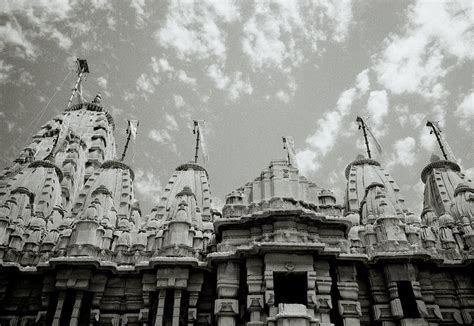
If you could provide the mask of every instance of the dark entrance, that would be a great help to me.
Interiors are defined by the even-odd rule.
[[[275,304],[284,303],[300,304],[307,305],[307,272],[274,272],[274,282]]]
[[[404,316],[406,318],[420,318],[420,315],[418,311],[416,300],[413,290],[412,285],[410,281],[398,281],[397,284],[398,292],[402,307]]]

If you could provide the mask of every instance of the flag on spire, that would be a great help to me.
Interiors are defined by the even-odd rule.
[[[288,164],[296,168],[298,168],[298,163],[297,163],[295,147],[294,142],[294,138],[291,136],[283,136],[282,138],[284,146],[285,147],[283,148],[287,150],[288,160]]]
[[[128,120],[128,129],[130,134],[133,139],[136,139],[138,124],[139,126],[139,121],[137,120]]]

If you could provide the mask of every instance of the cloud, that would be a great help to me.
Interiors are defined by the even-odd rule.
[[[296,157],[296,158],[298,165],[300,174],[304,175],[308,175],[313,172],[317,171],[319,169],[320,165],[317,160],[317,153],[309,149],[307,149],[302,151],[297,152]]]
[[[357,75],[356,80],[356,86],[360,93],[365,94],[370,88],[370,82],[368,74],[368,69],[365,69]]]
[[[399,164],[403,166],[413,166],[415,162],[416,146],[416,142],[414,138],[410,137],[405,137],[405,138],[397,140],[394,145],[394,153],[392,157],[393,164]]]
[[[434,135],[430,134],[430,132],[428,128],[422,128],[420,132],[419,139],[419,141],[421,145],[426,151],[431,152],[435,149],[436,141]]]
[[[168,131],[167,130],[163,130],[151,129],[149,132],[149,138],[158,143],[166,143],[172,140],[172,138]]]
[[[225,204],[223,200],[218,197],[213,196],[212,198],[211,196],[211,208],[213,209],[221,212],[224,205]]]
[[[433,2],[419,1],[409,10],[408,25],[403,35],[392,35],[385,40],[386,46],[378,58],[375,68],[377,75],[378,81],[394,94],[412,93],[421,95],[427,99],[437,100],[444,99],[448,93],[440,82],[452,66],[474,57],[474,45],[472,31],[473,6],[468,1],[450,2]],[[453,58],[457,60],[449,60]]]
[[[159,178],[149,171],[143,171],[142,169],[138,169],[135,174],[134,189],[140,194],[148,199],[157,201],[163,189]]]
[[[173,115],[167,114],[165,114],[165,118],[167,129],[172,130],[179,130],[179,127],[177,122]]]
[[[374,124],[373,129],[374,134],[379,135],[383,135],[385,131],[380,129],[383,128],[383,122],[384,118],[388,113],[389,106],[387,93],[384,89],[380,91],[372,91],[369,96],[367,104],[367,109],[369,113],[370,119]]]
[[[180,95],[175,95],[177,94],[173,95],[173,100],[174,98],[175,105],[177,108],[181,108],[185,106],[186,103],[185,102],[182,96]]]
[[[179,70],[177,74],[179,80],[186,84],[190,85],[191,86],[195,86],[196,84],[196,79],[194,78],[189,77],[184,70]]]
[[[212,1],[198,4],[191,1],[189,2],[171,2],[169,6],[164,27],[158,30],[156,34],[156,38],[160,45],[167,49],[174,49],[178,57],[183,60],[188,60],[203,59],[212,57],[220,62],[226,61],[226,42],[223,30],[222,25],[230,23],[238,19],[240,15],[237,6],[232,1]]]
[[[155,88],[152,81],[150,79],[146,73],[142,73],[139,77],[136,82],[136,88],[137,90],[142,92],[151,94],[155,92]]]
[[[175,143],[173,138],[167,129],[160,129],[162,130],[155,129],[151,129],[149,132],[148,137],[159,144],[165,145],[169,146],[174,153],[177,153],[177,147]]]
[[[307,138],[306,141],[311,147],[317,149],[320,155],[325,156],[333,147],[340,130],[342,118],[350,112],[352,103],[356,94],[355,88],[351,88],[341,93],[336,105],[336,110],[328,112],[326,112],[322,118],[318,120],[318,128],[315,133]]]
[[[21,27],[15,20],[13,25],[10,21],[0,27],[0,51],[4,51],[5,47],[10,46],[14,48],[16,53],[21,57],[33,58],[37,56],[36,49],[34,45],[28,40]]]
[[[133,0],[130,2],[130,6],[135,10],[135,12],[137,19],[137,26],[143,26],[147,17],[147,15],[145,9],[145,0]]]
[[[242,76],[242,72],[238,71],[234,72],[231,76],[224,73],[220,66],[216,64],[213,64],[208,67],[207,72],[207,76],[213,81],[216,88],[220,90],[227,91],[229,99],[236,100],[240,95],[245,94],[249,95],[253,93],[253,88],[248,79],[243,80]]]
[[[464,98],[457,108],[453,115],[457,116],[460,120],[459,121],[460,126],[464,127],[467,131],[471,131],[472,125],[474,118],[474,92],[472,92],[464,97]]]
[[[100,87],[105,90],[106,90],[108,85],[108,81],[105,77],[101,76],[97,78],[97,82],[99,86]]]
[[[276,67],[287,71],[292,67],[301,65],[305,60],[303,48],[308,46],[310,50],[317,51],[319,42],[329,38],[337,42],[343,41],[347,35],[349,23],[352,19],[352,11],[350,1],[341,1],[330,3],[325,1],[319,2],[303,2],[282,0],[269,2],[257,1],[252,9],[253,14],[245,23],[243,27],[242,50],[248,57],[254,69],[259,69],[271,67]]]
[[[8,83],[11,72],[12,72],[13,66],[4,62],[4,60],[0,59],[0,84],[4,84]]]

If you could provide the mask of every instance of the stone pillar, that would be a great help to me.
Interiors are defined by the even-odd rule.
[[[188,317],[188,326],[193,326],[197,320],[198,316],[196,305],[197,307],[197,302],[199,298],[199,294],[201,290],[203,282],[203,273],[193,273],[188,281],[188,285],[187,289],[189,294]]]
[[[65,298],[66,294],[66,291],[64,290],[60,290],[57,304],[56,309],[53,320],[52,325],[53,326],[59,326],[60,324],[60,319],[62,311]]]
[[[174,292],[174,298],[173,311],[172,322],[172,326],[179,326],[179,321],[181,304],[181,300],[182,290],[180,289],[176,289]]]
[[[77,290],[76,292],[74,305],[72,311],[71,315],[70,326],[77,326],[78,324],[79,315],[82,302],[83,292],[84,291]]]
[[[342,264],[337,267],[337,284],[340,295],[342,299],[338,301],[338,310],[343,319],[344,326],[360,326],[360,316],[362,315],[360,303],[358,300],[358,286],[356,276],[355,264]]]
[[[317,316],[320,321],[320,326],[328,326],[332,325],[330,321],[330,317],[329,313],[332,308],[332,304],[330,292],[331,290],[332,281],[329,270],[329,265],[328,261],[320,261],[315,261],[314,267],[316,271],[316,277],[315,281],[316,285],[316,302]]]
[[[250,312],[250,321],[246,324],[249,326],[258,326],[264,324],[261,320],[261,312],[264,307],[264,300],[262,291],[263,277],[263,264],[261,259],[257,258],[248,258],[246,262],[247,272],[247,281],[248,289],[247,304],[247,308]]]
[[[162,326],[163,324],[164,312],[164,308],[166,296],[166,289],[160,289],[159,292],[157,305],[157,309],[155,321],[154,325],[157,326]]]
[[[239,285],[240,271],[238,263],[233,261],[227,261],[219,263],[217,270],[217,295],[218,299],[215,300],[215,307],[214,312],[217,317],[217,322],[218,326],[236,326],[236,317],[239,311],[237,296]]]

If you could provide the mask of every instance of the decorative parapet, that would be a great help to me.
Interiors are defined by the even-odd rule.
[[[348,180],[351,167],[357,165],[364,165],[364,164],[376,166],[381,166],[380,163],[374,160],[365,158],[360,158],[362,159],[356,159],[356,160],[352,162],[346,167],[345,172],[346,180],[347,178]]]
[[[107,169],[117,169],[128,170],[130,171],[131,179],[134,180],[135,174],[134,176],[134,171],[127,165],[122,162],[109,160],[101,164],[100,168]]]
[[[59,181],[60,182],[61,182],[63,178],[63,174],[60,168],[51,162],[49,161],[39,160],[31,163],[28,167],[31,168],[42,167],[47,168],[51,168],[55,169],[55,171],[58,177]]]
[[[90,111],[97,112],[101,112],[105,113],[108,122],[113,128],[115,131],[115,124],[112,115],[101,106],[96,104],[97,103],[83,102],[85,103],[80,103],[72,106],[64,111],[67,111],[65,112],[72,111],[77,111],[83,109]]]
[[[458,164],[454,162],[445,160],[438,160],[440,161],[435,161],[428,164],[422,171],[421,175],[421,179],[423,183],[426,183],[427,178],[429,173],[434,169],[444,168],[448,168],[459,173],[461,170]]]

